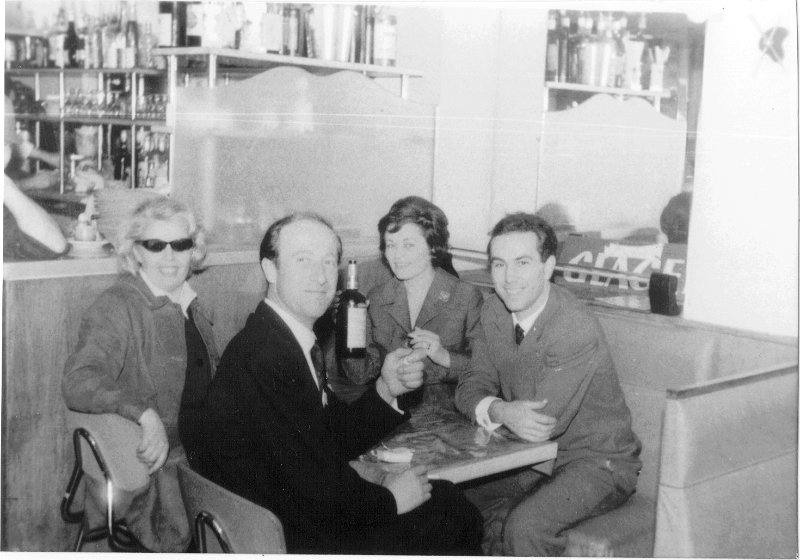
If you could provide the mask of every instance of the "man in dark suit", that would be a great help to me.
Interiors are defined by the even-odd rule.
[[[388,355],[381,375],[363,396],[347,406],[328,387],[321,353],[312,330],[315,321],[326,313],[335,293],[341,241],[324,219],[313,214],[294,214],[277,221],[267,231],[260,248],[261,265],[268,283],[267,296],[227,347],[209,391],[207,406],[208,452],[203,462],[203,474],[221,485],[273,511],[283,523],[289,553],[476,554],[480,552],[481,516],[452,483],[427,480],[424,467],[414,467],[397,474],[377,475],[349,463],[408,417],[397,408],[396,397],[422,385],[422,357],[405,348]]]
[[[485,552],[527,556],[560,556],[566,545],[564,530],[589,517],[603,513],[623,504],[634,491],[641,463],[638,458],[641,445],[631,428],[631,419],[603,333],[589,309],[566,290],[549,282],[555,266],[556,236],[545,220],[529,214],[519,213],[506,216],[492,230],[488,250],[490,269],[496,293],[485,301],[481,314],[481,325],[470,365],[456,391],[457,408],[490,431],[502,424],[525,440],[536,442],[551,440],[558,442],[558,453],[551,477],[526,469],[469,488],[466,495],[479,506],[485,518]],[[569,550],[577,556],[596,555],[595,550]]]

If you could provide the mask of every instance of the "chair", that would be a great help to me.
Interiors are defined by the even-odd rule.
[[[193,536],[200,552],[249,553],[261,554],[286,552],[285,539],[281,522],[272,512],[236,494],[225,489],[200,475],[185,464],[178,464],[178,477],[188,518],[193,526]],[[216,538],[216,543],[212,542],[210,551],[206,536],[206,529],[210,529]]]
[[[123,518],[118,520],[113,508],[119,505],[118,495],[121,490],[131,492],[141,489],[149,483],[147,468],[135,455],[141,436],[141,430],[138,425],[116,414],[87,414],[67,411],[68,426],[72,432],[75,457],[75,465],[61,504],[61,516],[67,523],[81,523],[73,548],[76,553],[81,550],[85,542],[92,542],[107,538],[110,548],[115,551],[128,552],[149,552],[128,529]],[[72,506],[84,474],[105,484],[106,522],[102,527],[89,528],[85,510],[74,512]]]

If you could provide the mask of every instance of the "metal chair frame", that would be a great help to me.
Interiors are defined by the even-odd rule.
[[[61,515],[66,523],[81,523],[72,551],[80,552],[85,542],[95,542],[107,537],[110,548],[114,551],[121,552],[149,552],[128,529],[124,519],[118,521],[114,520],[113,503],[114,487],[110,472],[94,438],[89,431],[80,427],[73,431],[73,443],[75,455],[75,465],[60,506]],[[86,441],[105,479],[106,493],[106,523],[104,527],[88,528],[86,519],[85,510],[74,512],[71,508],[84,473],[83,468],[83,460],[80,442],[81,438]]]
[[[224,530],[219,524],[213,514],[203,510],[196,515],[194,522],[194,536],[200,553],[207,553],[208,551],[206,536],[206,528],[209,528],[217,539],[223,552],[227,554],[232,552],[232,548],[229,540]]]

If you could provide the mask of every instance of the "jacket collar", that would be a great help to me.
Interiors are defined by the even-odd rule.
[[[169,304],[173,304],[180,309],[180,306],[171,301],[167,296],[155,296],[144,281],[139,275],[134,275],[126,272],[121,275],[120,282],[141,295],[148,307],[153,310],[158,309]]]
[[[485,312],[482,318],[486,326],[492,328],[496,334],[513,342],[514,338],[513,329],[513,320],[511,314],[497,294],[493,294],[486,302]],[[530,333],[526,335],[526,341],[529,334],[533,335],[537,340],[542,336],[543,328],[557,312],[562,305],[563,295],[560,291],[561,288],[551,283],[548,299],[543,309],[534,323]]]
[[[452,305],[453,296],[458,280],[439,268],[435,268],[433,280],[427,293],[415,325],[422,328],[445,309]],[[406,332],[410,332],[413,327],[410,323],[410,316],[407,297],[403,282],[394,277],[383,285],[382,289],[378,290],[370,304],[379,307],[385,307],[387,312]]]

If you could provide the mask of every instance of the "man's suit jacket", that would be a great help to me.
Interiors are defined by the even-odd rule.
[[[319,393],[300,345],[283,320],[262,301],[243,328],[232,340],[225,351],[210,389],[207,404],[209,450],[204,475],[221,485],[273,511],[283,521],[289,552],[340,550],[340,529],[390,522],[397,517],[395,500],[389,490],[361,479],[347,463],[377,442],[406,418],[379,397],[373,385],[357,402],[346,405],[330,392],[327,407],[323,407]]]
[[[450,352],[451,368],[445,368],[425,358],[425,383],[456,382],[462,372],[466,370],[472,353],[473,341],[477,336],[482,298],[480,291],[474,286],[458,279],[436,267],[433,280],[414,325],[411,325],[407,296],[403,282],[394,277],[370,290],[368,296],[369,302],[368,341],[367,358],[360,360],[354,359],[344,360],[343,365],[348,377],[359,384],[379,376],[385,355],[406,345],[406,335],[417,327],[434,332],[439,335],[442,346]]]
[[[641,466],[638,456],[642,446],[631,428],[631,419],[601,327],[588,308],[567,290],[551,284],[547,303],[518,348],[515,342],[513,318],[496,294],[487,299],[481,313],[481,335],[476,342],[472,362],[456,390],[456,406],[465,414],[475,420],[475,407],[486,396],[499,396],[506,400],[547,400],[547,404],[540,412],[556,418],[557,422],[551,440],[558,442],[557,466],[576,459],[588,458],[619,459],[635,474]]]

